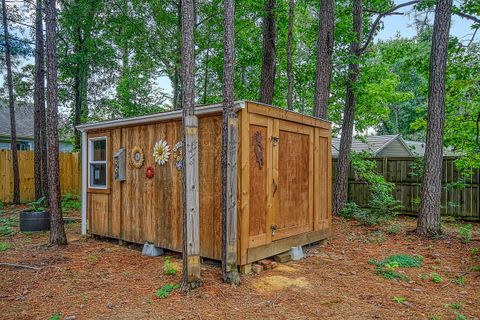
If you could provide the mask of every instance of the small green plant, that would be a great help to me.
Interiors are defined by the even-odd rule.
[[[56,313],[50,317],[49,320],[61,320],[61,316],[60,313]]]
[[[41,197],[35,201],[33,201],[28,204],[31,210],[35,212],[40,212],[45,211],[45,197]]]
[[[376,274],[380,275],[388,279],[399,279],[404,281],[408,281],[410,279],[404,274],[395,271],[399,268],[407,268],[420,267],[423,260],[423,256],[415,255],[411,256],[406,254],[395,254],[397,255],[392,255],[382,260],[377,260],[379,261],[373,259],[368,262],[371,264],[376,265]]]
[[[9,227],[5,225],[1,225],[3,226],[0,226],[0,236],[5,237],[9,237],[14,235],[17,233],[14,230]]]
[[[467,320],[468,318],[464,315],[454,310],[452,310],[452,311],[455,316],[455,320]]]
[[[472,237],[472,232],[473,228],[472,224],[467,224],[463,226],[462,226],[459,231],[460,241],[465,244],[469,243],[471,241]]]
[[[378,230],[374,231],[373,230],[372,235],[366,240],[370,243],[374,243],[381,244],[385,242],[386,238],[383,232]]]
[[[61,205],[64,212],[68,212],[81,209],[81,199],[79,195],[71,194],[72,193],[69,193],[62,195]]]
[[[173,263],[171,262],[171,258],[167,256],[165,259],[164,266],[163,265],[164,274],[167,275],[174,275],[176,274],[176,270]]]
[[[408,300],[404,297],[398,296],[393,296],[393,301],[397,302],[398,303],[402,304]]]
[[[480,265],[476,265],[470,268],[469,267],[469,271],[479,271],[480,273]]]
[[[396,235],[401,231],[401,227],[397,224],[392,224],[392,226],[391,224],[387,230],[388,233],[392,235]]]
[[[460,275],[457,275],[455,279],[455,283],[460,286],[464,286],[465,284],[465,277]]]
[[[6,251],[7,250],[11,248],[11,245],[8,243],[4,242],[0,242],[0,252]]]
[[[479,247],[475,247],[471,249],[470,254],[472,258],[476,258],[480,257],[480,249]]]
[[[455,303],[446,304],[445,307],[452,309],[458,310],[462,308],[462,305],[459,303],[457,302],[453,302]]]
[[[427,275],[424,273],[423,272],[420,276],[421,280],[426,280],[427,279]]]
[[[432,282],[437,283],[437,284],[442,282],[442,278],[438,273],[432,272],[431,274],[430,272],[430,278]]]
[[[166,284],[155,292],[155,296],[160,299],[164,299],[165,298],[175,289],[179,288],[179,285],[177,284]]]

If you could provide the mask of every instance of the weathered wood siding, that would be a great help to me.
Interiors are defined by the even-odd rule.
[[[454,163],[456,158],[452,157],[445,157],[443,160],[442,173],[442,192],[441,201],[442,205],[441,214],[470,219],[480,219],[480,170],[474,170],[471,176],[467,177],[464,185],[454,186],[460,179],[460,174],[456,169]],[[377,163],[377,173],[383,174],[386,180],[395,184],[394,196],[402,205],[401,212],[409,214],[417,214],[419,209],[421,183],[421,179],[415,174],[412,164],[416,158],[402,158],[378,158],[374,159]],[[368,202],[369,194],[368,186],[357,178],[352,168],[349,174],[349,201],[355,202],[361,206],[367,206]],[[334,160],[334,166],[336,166],[336,160]]]
[[[107,191],[88,189],[88,205],[89,229],[91,233],[137,243],[151,242],[158,246],[176,251],[182,251],[182,187],[181,172],[176,169],[172,155],[167,164],[162,166],[155,164],[152,152],[154,144],[161,139],[166,140],[171,148],[182,139],[181,120],[171,121],[109,130],[110,155],[120,148],[126,148],[127,158],[126,180],[122,182],[110,178],[110,186]],[[217,259],[221,259],[221,117],[217,115],[199,118],[200,226],[201,256]],[[139,146],[144,150],[145,163],[139,170],[130,165],[130,152],[135,146]],[[153,166],[156,172],[152,179],[147,179],[145,175],[146,167]],[[113,166],[109,156],[110,177],[113,177]]]
[[[62,194],[69,193],[80,194],[80,173],[78,153],[59,153],[60,167],[60,181]],[[21,201],[35,201],[34,174],[34,151],[18,151],[20,182],[20,197]],[[8,203],[13,201],[13,173],[12,156],[10,150],[0,150],[0,201]]]

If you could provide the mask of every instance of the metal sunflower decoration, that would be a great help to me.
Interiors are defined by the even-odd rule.
[[[153,149],[153,157],[155,162],[159,165],[165,165],[168,161],[170,154],[170,148],[168,144],[165,140],[161,140],[157,141]]]
[[[173,156],[177,170],[182,170],[183,168],[183,141],[180,141],[176,143],[173,149]]]

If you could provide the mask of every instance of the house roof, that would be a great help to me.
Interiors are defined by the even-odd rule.
[[[396,134],[398,135],[390,135],[368,136],[361,140],[353,138],[352,142],[352,146],[351,150],[355,152],[371,151],[375,157],[383,150],[388,147],[392,142],[398,141],[405,150],[405,154],[410,156],[414,156],[414,155],[401,136],[402,135]],[[332,157],[338,157],[340,146],[340,138],[332,138]]]
[[[34,133],[34,116],[33,105],[27,104],[26,105],[16,106],[15,110],[16,130],[17,138],[33,139]],[[0,136],[11,137],[10,114],[8,106],[4,105],[0,105]]]

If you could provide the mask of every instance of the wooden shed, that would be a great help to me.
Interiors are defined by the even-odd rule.
[[[238,124],[237,226],[238,242],[237,265],[242,266],[288,250],[293,246],[304,245],[327,238],[331,231],[331,124],[321,119],[250,101],[235,102],[235,109],[239,118]],[[148,242],[180,253],[182,249],[182,129],[182,111],[177,110],[152,115],[87,124],[79,126],[83,138],[82,161],[82,232],[141,244]],[[197,107],[199,151],[200,239],[200,256],[221,261],[221,120],[222,104]]]

